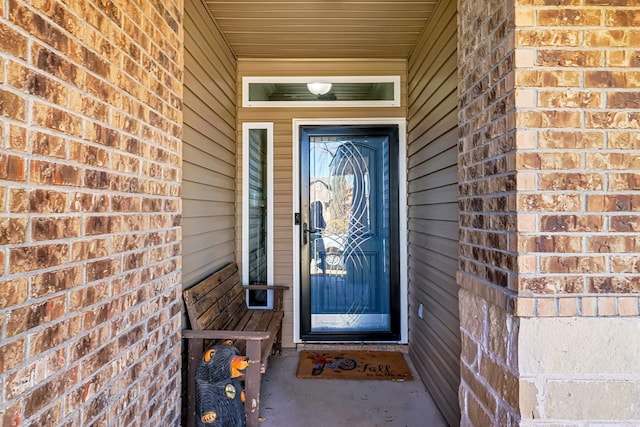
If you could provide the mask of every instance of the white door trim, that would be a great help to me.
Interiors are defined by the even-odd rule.
[[[292,143],[293,153],[293,212],[300,212],[300,127],[310,125],[331,126],[354,125],[397,125],[399,133],[398,161],[399,219],[399,228],[400,260],[401,264],[400,273],[400,299],[401,337],[398,343],[406,344],[408,340],[408,279],[407,274],[408,260],[407,247],[408,243],[407,218],[407,184],[406,149],[407,139],[405,118],[337,118],[333,119],[292,119],[293,139]],[[295,224],[292,214],[293,246],[293,343],[301,343],[300,330],[300,225]]]

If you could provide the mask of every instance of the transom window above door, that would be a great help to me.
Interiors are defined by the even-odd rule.
[[[400,76],[311,76],[307,77],[243,77],[243,107],[393,107],[400,106]]]

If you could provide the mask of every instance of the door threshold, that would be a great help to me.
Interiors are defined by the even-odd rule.
[[[384,342],[365,342],[355,343],[333,342],[307,342],[303,343],[296,343],[296,350],[324,350],[328,349],[337,350],[382,351],[393,351],[405,353],[408,353],[409,349],[408,344]]]

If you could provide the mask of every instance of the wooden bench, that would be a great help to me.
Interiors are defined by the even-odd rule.
[[[260,285],[242,286],[238,266],[234,263],[230,263],[182,293],[192,329],[183,330],[183,336],[187,341],[187,411],[186,418],[187,426],[195,426],[195,376],[196,368],[206,346],[227,340],[232,340],[237,348],[249,358],[249,364],[245,377],[245,407],[248,427],[257,427],[259,420],[261,374],[266,371],[269,355],[281,351],[281,336],[283,313],[283,292],[289,287],[280,285]],[[248,309],[245,300],[246,290],[269,290],[274,292],[273,309]]]

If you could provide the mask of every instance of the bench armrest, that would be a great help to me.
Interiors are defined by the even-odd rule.
[[[269,332],[240,331],[220,330],[196,330],[186,329],[182,331],[182,336],[186,339],[206,339],[210,340],[219,339],[225,339],[253,341],[259,341],[269,339],[271,335]]]

